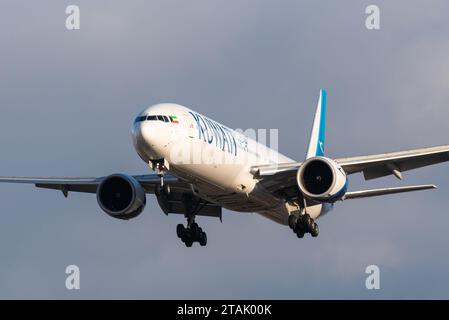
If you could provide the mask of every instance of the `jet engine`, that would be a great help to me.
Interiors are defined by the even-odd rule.
[[[332,203],[342,198],[346,192],[347,188],[347,178],[343,169],[334,161],[328,158],[322,157],[314,157],[308,159],[302,164],[297,173],[297,182],[300,190],[306,198],[321,202],[327,202]]]
[[[146,204],[146,197],[145,190],[134,177],[123,174],[114,174],[105,178],[100,184],[97,190],[97,201],[102,210],[112,217],[119,219],[128,220],[137,217],[143,210]]]

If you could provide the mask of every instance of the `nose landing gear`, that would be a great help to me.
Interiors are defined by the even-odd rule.
[[[161,188],[164,187],[164,175],[167,170],[169,170],[169,162],[164,159],[161,159],[157,160],[150,160],[149,163],[150,167],[154,170],[157,171],[157,174],[160,179],[160,186]]]
[[[198,225],[195,221],[195,217],[196,213],[200,211],[203,206],[201,199],[193,197],[190,195],[184,195],[182,201],[184,205],[186,211],[185,216],[187,219],[187,226],[181,225],[183,224],[178,224],[176,229],[177,235],[186,246],[187,247],[191,247],[194,242],[198,242],[202,246],[207,246],[207,234]]]
[[[319,233],[319,228],[317,223],[316,223],[307,213],[299,216],[293,215],[293,214],[289,216],[289,224],[290,228],[294,231],[298,238],[303,238],[306,233],[310,233],[312,237],[317,237]]]

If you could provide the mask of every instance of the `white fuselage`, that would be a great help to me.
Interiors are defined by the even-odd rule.
[[[175,104],[157,104],[146,109],[140,113],[133,125],[133,142],[138,155],[147,163],[154,161],[164,159],[169,166],[170,173],[190,183],[197,193],[203,198],[231,210],[246,212],[257,212],[279,223],[286,224],[289,214],[299,208],[288,203],[281,197],[277,197],[260,186],[250,170],[252,166],[293,162],[293,160],[242,134],[204,116],[186,107]],[[325,208],[321,205],[317,205],[309,209],[309,214],[314,218],[318,217]]]

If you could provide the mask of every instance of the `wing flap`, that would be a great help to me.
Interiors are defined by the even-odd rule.
[[[437,187],[434,185],[418,185],[414,186],[396,187],[388,188],[384,188],[367,190],[348,192],[345,195],[342,200],[371,197],[386,195],[393,194],[423,190],[431,189],[435,189]]]
[[[169,195],[163,194],[158,195],[157,198],[159,205],[165,214],[186,214],[186,209],[182,199],[184,195],[183,193],[171,192]],[[196,216],[201,216],[216,217],[222,220],[222,210],[221,206],[217,205],[205,200],[201,200],[198,204]]]
[[[58,190],[63,191],[64,195],[66,196],[69,191],[72,192],[92,193],[96,193],[98,186],[97,184],[52,184],[40,183],[36,183],[35,186],[39,188]]]

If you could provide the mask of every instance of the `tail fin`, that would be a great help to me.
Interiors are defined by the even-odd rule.
[[[306,159],[317,156],[324,156],[325,131],[326,119],[326,91],[323,89],[321,89],[313,125],[310,138]]]

